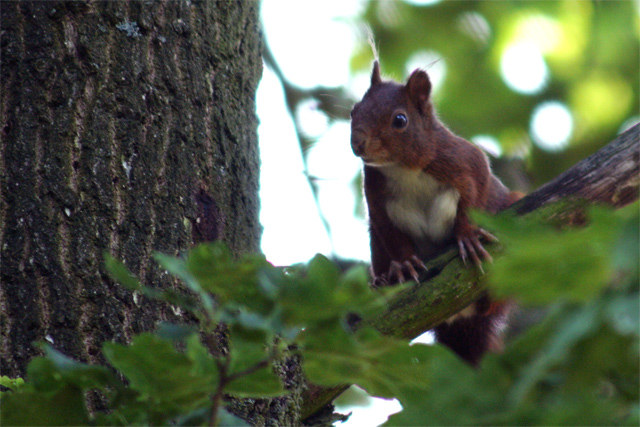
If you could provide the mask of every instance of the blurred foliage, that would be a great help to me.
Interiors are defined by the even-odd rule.
[[[225,246],[219,243],[199,245],[182,258],[157,255],[161,266],[184,281],[184,289],[167,294],[143,286],[116,260],[107,256],[109,274],[128,289],[179,307],[199,319],[199,326],[162,324],[155,333],[141,333],[128,345],[104,342],[103,353],[112,368],[75,362],[44,343],[45,356],[33,359],[28,368],[26,381],[1,377],[0,384],[8,390],[0,394],[1,425],[169,425],[243,425],[243,421],[226,411],[227,397],[267,397],[285,393],[275,362],[293,351],[300,355],[305,376],[315,384],[333,386],[352,382],[373,396],[398,399],[404,409],[390,418],[386,425],[637,425],[640,420],[640,375],[638,361],[640,356],[639,213],[637,203],[618,212],[596,207],[588,212],[586,228],[574,229],[545,225],[549,219],[534,213],[521,218],[505,214],[477,218],[504,239],[505,249],[486,273],[493,292],[530,306],[546,306],[547,317],[510,343],[502,354],[487,355],[478,370],[471,368],[443,346],[415,344],[382,335],[363,323],[354,329],[354,314],[365,319],[376,315],[396,290],[374,291],[368,285],[365,267],[357,266],[344,273],[324,256],[316,256],[309,264],[283,269],[270,266],[263,257],[248,255],[236,260]],[[106,398],[108,412],[89,413],[84,396],[88,390],[100,390]],[[206,344],[221,321],[225,324],[228,351],[211,352]]]
[[[236,260],[224,243],[199,245],[181,259],[157,254],[156,259],[164,269],[183,280],[185,286],[181,291],[163,292],[141,285],[122,263],[107,255],[106,264],[111,276],[131,291],[171,304],[197,318],[199,327],[162,323],[155,333],[141,333],[128,345],[107,342],[103,344],[103,353],[111,368],[74,361],[47,344],[40,344],[46,356],[34,358],[28,366],[26,381],[2,377],[0,384],[8,390],[0,396],[0,424],[5,425],[167,425],[246,425],[226,410],[227,396],[261,398],[284,394],[283,377],[292,373],[277,371],[277,363],[297,348],[305,361],[304,369],[309,379],[319,384],[332,384],[350,381],[365,386],[372,394],[393,397],[405,381],[421,388],[422,367],[429,350],[410,346],[407,342],[382,336],[371,328],[362,328],[354,333],[347,319],[380,309],[386,301],[385,293],[375,292],[369,287],[366,269],[362,265],[342,274],[336,265],[320,254],[306,265],[282,269],[271,266],[263,256],[248,255]],[[98,389],[106,397],[106,412],[90,413],[86,405],[85,392]],[[227,347],[213,352],[206,344],[213,342],[222,322]]]
[[[629,208],[613,215],[610,208],[592,207],[589,212],[592,223],[589,227],[571,228],[564,230],[563,224],[558,219],[559,225],[548,224],[544,219],[546,211],[559,208],[555,206],[541,209],[528,215],[538,221],[525,217],[518,217],[511,211],[498,217],[491,216],[485,213],[476,213],[480,223],[490,229],[499,229],[498,237],[505,246],[505,255],[494,264],[488,266],[492,280],[501,285],[494,291],[497,296],[519,295],[529,304],[546,305],[551,304],[561,298],[575,302],[587,302],[596,298],[608,282],[614,268],[614,260],[610,253],[620,238],[622,223],[616,215],[629,215]],[[545,283],[545,292],[541,293],[537,289],[540,283]],[[625,265],[633,267],[632,258],[626,261]],[[561,245],[556,244],[561,235],[563,241]],[[630,257],[637,249],[624,254]],[[531,268],[531,266],[541,266],[541,268]],[[521,273],[527,271],[526,276]]]
[[[638,119],[640,60],[640,15],[637,2],[627,1],[442,1],[420,6],[400,1],[369,1],[361,19],[370,27],[379,52],[383,72],[401,81],[408,73],[407,65],[429,68],[430,62],[420,62],[421,57],[443,62],[445,70],[444,81],[434,97],[438,114],[451,129],[468,139],[475,135],[488,135],[497,139],[507,155],[528,153],[530,172],[537,184],[545,182],[609,142],[630,118]],[[567,149],[561,152],[546,152],[531,143],[530,124],[533,110],[544,101],[559,101],[568,107],[573,118],[573,129]],[[547,69],[547,79],[539,89],[530,94],[520,93],[508,87],[501,75],[501,60],[507,49],[517,43],[525,43],[535,56],[537,50],[541,53]],[[369,70],[374,56],[363,35],[361,45],[352,57],[353,70]]]
[[[426,393],[407,386],[398,397],[403,406],[403,411],[390,417],[388,425],[637,425],[640,421],[640,389],[638,360],[640,356],[640,278],[638,272],[640,220],[636,204],[616,212],[601,208],[590,211],[590,226],[577,230],[563,230],[543,225],[539,215],[516,217],[505,214],[494,217],[482,216],[481,222],[495,229],[501,238],[509,239],[504,253],[487,272],[492,291],[515,298],[521,304],[546,306],[548,313],[544,320],[518,337],[506,347],[504,354],[486,356],[479,371],[474,371],[447,357],[431,359],[429,388]],[[530,258],[523,268],[521,256]],[[544,238],[536,239],[542,231]]]
[[[369,39],[374,39],[384,76],[402,82],[414,68],[424,68],[434,76],[442,72],[442,80],[435,86],[433,96],[437,114],[452,131],[467,139],[480,135],[498,143],[503,158],[492,159],[494,171],[511,188],[526,192],[548,181],[608,143],[622,130],[640,120],[640,7],[637,1],[560,0],[554,1],[507,0],[497,1],[435,1],[367,0],[360,16],[351,20],[357,34],[357,45],[352,57],[351,66],[355,82],[358,75],[369,74],[374,55]],[[356,101],[348,87],[318,87],[311,89],[300,88],[289,82],[266,45],[265,62],[281,80],[304,158],[319,136],[305,133],[305,116],[299,113],[312,104],[314,112],[323,112],[328,124],[349,120],[349,110]],[[565,147],[551,151],[538,146],[531,130],[534,111],[550,101],[567,107],[572,120],[572,128]],[[525,64],[537,57],[545,74],[540,86],[525,93],[509,87],[500,69],[505,55],[513,46],[521,46]],[[318,207],[318,211],[330,237],[332,230],[318,202],[319,182],[306,173]],[[358,178],[353,184],[357,216],[364,216],[361,183]]]

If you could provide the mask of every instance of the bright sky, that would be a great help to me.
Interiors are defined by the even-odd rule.
[[[356,205],[353,183],[361,168],[361,162],[351,153],[349,122],[339,122],[329,126],[326,118],[310,104],[300,111],[305,131],[318,138],[308,155],[308,173],[317,179],[319,190],[319,205],[331,228],[332,242],[322,223],[306,177],[302,157],[292,121],[286,109],[281,84],[271,70],[265,68],[257,96],[257,109],[260,120],[259,133],[262,165],[260,197],[262,205],[260,219],[263,226],[262,249],[270,261],[278,266],[308,261],[315,253],[334,254],[344,258],[369,260],[367,222],[354,216]],[[267,39],[276,60],[289,80],[300,87],[309,88],[317,86],[347,86],[357,99],[362,96],[368,85],[368,76],[350,76],[349,60],[360,33],[349,22],[363,7],[362,0],[327,0],[320,2],[292,0],[262,0],[262,17]],[[542,90],[546,83],[548,71],[542,53],[549,45],[549,39],[532,37],[525,31],[505,52],[501,61],[501,72],[505,83],[515,91],[532,95]],[[573,120],[568,109],[561,102],[549,101],[538,106],[532,118],[531,129],[534,141],[545,149],[557,149],[565,145],[572,133]],[[345,425],[357,426],[382,424],[389,414],[400,410],[399,402],[376,399],[368,407],[348,408],[354,413]],[[427,49],[412,56],[407,66],[407,74],[414,68],[428,66],[438,54]],[[501,149],[493,136],[477,135],[471,140],[498,155]],[[430,68],[435,90],[446,76],[446,63],[443,59]],[[412,3],[430,4],[435,0],[411,0]]]
[[[350,129],[348,122],[339,122],[329,127],[326,120],[311,105],[301,111],[306,131],[319,137],[308,155],[308,173],[318,179],[319,201],[325,217],[330,224],[333,238],[331,242],[319,216],[305,173],[301,154],[292,121],[286,109],[281,84],[271,70],[265,68],[257,96],[257,108],[260,119],[259,133],[261,156],[261,210],[260,219],[263,226],[262,249],[270,261],[280,266],[306,261],[319,252],[329,255],[333,252],[345,258],[369,259],[368,235],[366,223],[355,218],[356,201],[352,187],[361,166],[360,161],[352,154],[349,143]],[[351,83],[357,97],[362,95],[367,85],[353,83],[349,73],[349,59],[354,46],[356,34],[347,19],[359,13],[361,1],[355,0],[304,2],[293,0],[262,0],[262,16],[268,42],[282,70],[291,82],[302,87],[339,86]],[[368,405],[341,410],[352,413],[345,426],[380,425],[389,415],[402,409],[396,400],[374,399]]]
[[[261,177],[261,221],[264,227],[262,248],[269,260],[278,265],[286,265],[306,261],[318,252],[330,255],[332,251],[346,258],[368,259],[368,236],[365,222],[354,217],[355,203],[352,184],[361,167],[359,160],[350,152],[348,122],[341,122],[328,127],[325,118],[310,105],[299,113],[304,114],[307,131],[319,137],[308,156],[308,173],[317,179],[319,190],[319,201],[324,215],[330,223],[334,241],[331,242],[321,221],[306,178],[302,158],[291,119],[286,109],[281,85],[273,73],[265,67],[263,80],[258,90],[257,105],[260,121],[259,134],[262,164]],[[306,2],[287,0],[265,0],[262,4],[262,16],[268,42],[276,60],[289,80],[299,86],[309,88],[317,86],[340,86],[350,83],[349,59],[355,43],[355,33],[347,20],[359,13],[361,1],[353,0]]]
[[[368,260],[369,254],[366,222],[353,216],[356,205],[353,182],[362,166],[349,149],[349,122],[339,122],[329,126],[326,117],[311,105],[307,105],[299,111],[304,129],[318,140],[308,155],[308,173],[315,178],[319,189],[319,205],[332,230],[333,242],[322,223],[305,174],[304,166],[292,122],[284,103],[282,88],[277,78],[266,68],[257,96],[258,112],[261,122],[259,132],[262,161],[261,184],[261,221],[264,227],[262,249],[273,264],[284,265],[307,261],[316,253],[335,254],[345,258]],[[362,36],[351,23],[364,6],[362,0],[328,0],[321,2],[304,2],[293,0],[263,0],[262,17],[268,42],[278,63],[289,80],[300,87],[309,88],[317,86],[345,86],[358,98],[367,88],[368,76],[352,76],[349,72],[349,60],[357,38]],[[552,30],[544,37],[525,28],[505,51],[501,60],[501,74],[506,84],[514,90],[526,94],[535,94],[544,88],[548,77],[548,69],[543,56],[557,41]],[[549,101],[539,105],[532,116],[531,131],[535,143],[547,150],[557,150],[567,144],[573,129],[573,119],[569,110],[561,102]],[[414,68],[428,65],[441,55],[426,49],[412,56],[407,65],[407,74]],[[429,67],[435,91],[446,76],[446,60],[442,60]],[[489,152],[500,154],[500,148],[494,137],[478,134],[471,139]],[[435,0],[412,0],[413,3],[430,4]]]

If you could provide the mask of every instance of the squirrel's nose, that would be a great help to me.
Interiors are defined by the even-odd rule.
[[[361,156],[364,154],[365,148],[365,143],[366,141],[364,137],[357,135],[352,135],[351,139],[351,143],[352,149],[355,155],[357,156]]]

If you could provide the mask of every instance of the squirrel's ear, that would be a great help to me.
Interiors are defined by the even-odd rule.
[[[417,69],[412,73],[407,82],[406,86],[410,99],[422,110],[429,98],[431,90],[431,83],[427,74],[424,70]]]
[[[382,82],[382,81],[380,73],[379,61],[375,60],[373,65],[373,69],[371,77],[371,86],[377,85],[378,84]]]

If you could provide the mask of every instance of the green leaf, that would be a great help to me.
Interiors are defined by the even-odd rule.
[[[47,344],[38,344],[45,352],[46,357],[35,357],[29,364],[27,368],[27,374],[28,384],[37,391],[42,392],[54,392],[69,384],[81,389],[102,389],[108,386],[118,385],[118,382],[113,375],[107,368],[97,365],[90,365],[75,361],[65,356]]]
[[[172,323],[168,322],[160,322],[156,331],[156,333],[160,338],[176,342],[183,342],[189,337],[197,333],[198,331],[197,327],[193,325],[177,324]]]
[[[308,271],[298,269],[291,273],[290,280],[282,285],[278,298],[278,302],[283,308],[283,318],[287,325],[308,327],[325,322],[344,319],[346,315],[351,313],[360,314],[382,307],[389,297],[388,293],[373,291],[368,284],[368,279],[365,267],[359,266],[351,269],[342,276],[334,265],[323,256],[318,255],[310,262]]]
[[[360,407],[362,408],[370,406],[372,401],[370,396],[365,391],[358,387],[352,385],[344,392],[337,397],[333,402],[336,407],[336,412],[342,412],[355,407]]]
[[[212,359],[203,356],[203,348],[194,335],[188,339],[188,355],[178,352],[170,342],[148,333],[144,333],[134,338],[130,347],[113,343],[105,343],[103,351],[108,361],[128,379],[131,388],[140,394],[140,399],[149,403],[152,410],[161,411],[168,416],[194,410],[208,404],[210,394],[215,391],[218,383],[218,374]],[[199,357],[193,357],[196,353]]]
[[[168,289],[155,289],[147,287],[143,287],[142,291],[143,295],[153,299],[163,301],[172,305],[180,308],[188,312],[193,313],[196,317],[201,318],[202,308],[197,299],[192,295],[184,293],[178,290]]]
[[[592,305],[584,310],[575,310],[570,314],[565,315],[563,319],[556,324],[547,341],[541,347],[537,353],[521,372],[520,377],[514,385],[510,398],[515,402],[522,401],[544,374],[557,364],[566,359],[573,346],[580,340],[593,331],[597,324],[597,308]]]
[[[230,365],[229,367],[231,375],[236,372],[245,370],[261,361],[270,358],[269,345],[272,344],[273,339],[263,331],[244,328],[238,325],[234,325],[229,332],[230,358]]]
[[[327,324],[327,333],[318,333],[305,331],[303,345],[304,370],[307,378],[314,384],[329,386],[359,382],[364,373],[369,367],[365,360],[355,358],[357,352],[357,343],[342,330],[334,325]]]
[[[190,251],[187,257],[186,264],[190,274],[197,279],[204,289],[215,294],[218,301],[224,305],[246,307],[255,312],[264,314],[269,312],[272,306],[270,298],[258,285],[258,277],[262,270],[272,268],[266,261],[263,256],[245,255],[237,261],[233,259],[228,248],[221,242],[212,243],[199,245]]]
[[[109,403],[109,412],[95,412],[92,422],[95,425],[155,425],[168,421],[168,415],[162,414],[161,410],[156,410],[146,401],[141,400],[138,392],[130,388],[123,388]]]
[[[284,390],[281,382],[277,375],[273,372],[271,365],[248,374],[241,376],[227,384],[224,388],[225,392],[240,397],[248,397],[257,398],[278,396],[283,394]]]
[[[14,392],[2,394],[1,425],[75,425],[88,423],[88,416],[85,406],[85,391],[94,389],[107,390],[107,398],[122,389],[122,385],[106,367],[81,363],[65,356],[47,344],[39,344],[45,353],[45,357],[36,357],[29,364],[27,370],[27,382]]]
[[[7,376],[0,376],[0,386],[6,387],[7,388],[12,391],[17,391],[24,385],[24,381],[23,379],[19,377],[15,378],[11,378]]]
[[[82,389],[91,389],[102,388],[119,384],[119,382],[112,373],[106,367],[99,365],[91,365],[75,361],[56,350],[48,344],[39,345],[45,352],[47,359],[52,362],[52,367],[59,376],[66,382],[73,384]],[[28,370],[29,375],[37,375],[34,369]]]
[[[248,371],[248,375],[243,375],[225,386],[225,392],[242,397],[267,397],[283,394],[283,388],[280,380],[273,370],[272,357],[269,350],[273,340],[262,331],[254,330],[249,330],[235,325],[230,331],[230,356],[229,375],[234,376]],[[258,365],[262,368],[252,372]]]
[[[499,412],[499,406],[503,399],[500,393],[503,382],[499,375],[495,375],[489,384],[483,384],[482,379],[477,372],[463,362],[449,350],[441,346],[431,346],[432,355],[428,360],[426,369],[429,373],[429,383],[427,387],[409,383],[399,383],[396,396],[404,409],[401,412],[391,416],[385,425],[396,426],[435,425],[485,425],[484,418],[493,412]]]
[[[561,300],[580,302],[590,301],[605,289],[613,270],[611,256],[620,222],[608,209],[593,209],[590,211],[591,223],[586,227],[561,231],[544,223],[537,217],[517,217],[507,214],[492,217],[485,215],[477,215],[485,226],[494,231],[504,245],[504,253],[496,259],[494,264],[487,266],[490,284],[497,295],[508,296],[517,295],[519,302],[523,304],[546,304]]]
[[[627,295],[614,297],[607,303],[606,312],[607,319],[611,325],[618,333],[626,335],[635,334],[637,339],[640,329],[640,304],[637,302],[640,301],[640,293],[636,292]]]
[[[640,203],[637,202],[616,212],[617,215],[624,219],[613,254],[613,261],[617,271],[624,277],[623,284],[630,289],[640,291],[640,264],[637,259],[640,259]]]
[[[342,308],[332,303],[334,292],[338,286],[339,274],[337,268],[325,257],[317,254],[309,263],[307,268],[291,270],[291,280],[283,284],[277,301],[283,306],[285,320],[288,324],[304,326],[314,322],[318,322],[338,316],[342,312]]]
[[[335,289],[338,283],[339,277],[339,270],[330,260],[321,254],[316,254],[310,261],[307,268],[307,276],[309,280],[327,288],[328,289]]]
[[[217,383],[218,367],[218,362],[211,354],[207,348],[203,344],[197,334],[193,334],[187,338],[186,356],[192,363],[192,374],[196,377],[211,378],[212,384]]]
[[[633,424],[633,409],[637,402],[640,376],[637,363],[638,353],[633,336],[616,333],[607,325],[606,299],[588,305],[570,304],[558,304],[551,308],[549,317],[520,336],[499,355],[487,355],[478,369],[472,370],[438,345],[443,354],[431,356],[429,368],[429,382],[427,388],[401,383],[396,394],[403,407],[403,411],[391,417],[386,425],[574,425]]]
[[[197,314],[199,309],[196,302],[192,296],[170,289],[156,289],[141,285],[141,284],[122,262],[112,257],[110,254],[105,252],[104,255],[106,268],[111,278],[133,292],[138,292],[143,295],[152,299],[164,301],[190,312]]]
[[[34,389],[27,389],[18,392],[3,394],[1,401],[0,425],[30,426],[37,425],[47,426],[72,425],[85,425],[90,422],[84,405],[84,394],[82,390],[73,384],[64,384],[59,389],[49,393],[44,393]]]
[[[363,328],[354,334],[347,332],[339,322],[326,323],[323,328],[307,332],[303,336],[303,367],[306,375],[312,383],[329,386],[352,383],[358,385],[372,395],[388,398],[395,397],[401,384],[409,385],[421,388],[426,387],[429,382],[428,365],[435,351],[432,346],[416,345],[411,346],[405,341],[383,336],[371,328]]]
[[[161,266],[171,273],[183,280],[188,287],[190,289],[198,295],[205,312],[210,318],[214,317],[213,301],[211,297],[191,273],[184,260],[159,253],[155,253],[154,258]]]
[[[110,277],[115,281],[132,291],[140,291],[143,287],[137,279],[122,262],[116,259],[107,252],[104,252],[105,265]]]

